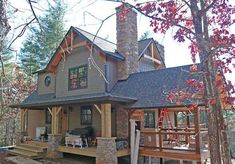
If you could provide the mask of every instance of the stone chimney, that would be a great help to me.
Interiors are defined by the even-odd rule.
[[[130,74],[138,72],[138,54],[137,25],[137,13],[131,9],[126,8],[128,7],[122,6],[120,6],[116,8],[116,23],[117,47],[117,51],[121,54],[125,56],[125,61],[122,61],[118,62],[118,79],[121,80],[127,79]],[[127,11],[127,12],[124,16],[124,18],[120,19],[120,15],[123,10]]]

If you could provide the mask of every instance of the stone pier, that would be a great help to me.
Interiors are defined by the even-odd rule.
[[[57,149],[59,146],[61,142],[62,136],[63,135],[57,134],[49,134],[48,137],[48,146],[47,153],[47,157],[52,158],[62,158],[63,156],[63,154],[62,153],[57,151]]]
[[[116,146],[115,137],[98,137],[97,140],[97,150],[96,155],[97,153],[96,160],[96,164],[117,164],[117,153]]]

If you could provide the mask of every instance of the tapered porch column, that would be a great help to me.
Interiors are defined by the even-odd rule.
[[[51,132],[52,136],[54,134],[58,134],[59,130],[59,124],[58,120],[59,121],[58,117],[59,113],[60,112],[62,108],[60,107],[51,107],[53,108],[48,108],[49,111],[52,117]]]
[[[57,149],[59,146],[61,142],[62,136],[63,135],[59,134],[59,114],[62,108],[63,107],[53,107],[48,109],[52,117],[51,128],[51,134],[48,135],[48,143],[47,156],[50,158],[58,158],[62,157],[62,153],[58,152]]]
[[[101,104],[101,136],[104,137],[111,137],[111,104]]]
[[[21,133],[25,133],[27,129],[26,130],[25,123],[26,123],[25,120],[25,116],[28,110],[29,109],[21,109]]]
[[[117,138],[111,136],[111,104],[101,104],[101,137],[98,137],[97,140],[97,150],[96,155],[97,153],[96,160],[96,164],[117,164],[117,155],[116,144],[115,139]]]

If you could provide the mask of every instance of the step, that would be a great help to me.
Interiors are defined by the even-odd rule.
[[[18,145],[14,148],[17,149],[23,150],[36,153],[43,153],[44,152],[43,149],[39,148],[27,147],[28,146]]]
[[[44,151],[48,148],[45,147],[33,145],[25,143],[23,143],[16,146],[26,147],[32,149],[39,150],[40,151]]]
[[[9,154],[22,156],[34,159],[37,158],[38,158],[38,154],[33,152],[30,152],[18,149],[14,149],[12,150],[8,150],[8,152]]]
[[[26,143],[24,144],[28,144],[38,146],[45,148],[49,147],[48,146],[48,142],[34,141],[29,141]]]

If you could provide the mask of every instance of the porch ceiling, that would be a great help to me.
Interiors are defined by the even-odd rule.
[[[10,107],[15,108],[35,108],[44,107],[57,106],[71,104],[75,104],[94,103],[103,103],[112,102],[127,103],[131,103],[137,100],[137,99],[131,97],[119,96],[113,94],[105,93],[93,94],[89,94],[77,96],[60,97],[56,97],[54,93],[50,94],[38,95],[38,94],[35,90],[35,92],[31,94],[28,98],[23,101],[22,103],[18,104],[11,105]]]

